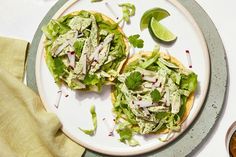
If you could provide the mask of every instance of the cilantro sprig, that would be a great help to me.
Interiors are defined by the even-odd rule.
[[[135,47],[139,48],[143,48],[144,45],[144,41],[141,39],[139,39],[140,35],[138,34],[134,34],[136,35],[132,35],[128,37],[128,41],[129,39],[130,44],[132,44],[135,49]]]
[[[126,78],[125,83],[128,89],[133,90],[137,89],[142,83],[143,82],[141,73],[139,72],[134,72],[132,73]]]
[[[155,89],[150,93],[151,95],[152,101],[155,102],[159,102],[160,98],[161,100],[161,95],[159,91],[156,89]]]

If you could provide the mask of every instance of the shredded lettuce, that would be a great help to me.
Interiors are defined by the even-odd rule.
[[[55,20],[51,20],[48,24],[48,25],[43,26],[42,29],[42,30],[47,38],[53,40],[54,40],[61,34],[65,34],[68,30],[69,32],[70,28],[62,23],[59,22]]]
[[[93,75],[87,74],[84,79],[83,82],[84,84],[89,85],[95,85],[99,83],[100,83],[101,80],[96,76],[98,75]]]
[[[190,74],[186,76],[187,75],[182,75],[181,82],[180,80],[180,85],[181,89],[184,89],[190,91],[188,92],[192,92],[196,89],[197,85],[197,75],[194,73],[190,73]]]
[[[137,124],[136,119],[135,121],[135,116],[132,111],[128,108],[122,108],[123,111],[127,117],[127,121],[128,121],[132,124]]]
[[[84,17],[85,18],[89,18],[91,14],[91,13],[85,10],[81,10],[78,14],[78,16]]]
[[[182,95],[181,98],[181,104],[182,102],[180,109],[178,113],[178,116],[181,117],[183,116],[186,110],[186,105],[187,97]]]
[[[170,77],[174,83],[175,82],[178,86],[179,84],[180,86],[181,76],[179,73],[173,72],[170,74]]]
[[[53,59],[50,53],[51,52],[46,51],[46,57],[45,55],[47,65],[48,65],[50,71],[53,75],[54,79],[56,83],[60,83],[60,77],[62,77],[65,73],[66,66],[64,64],[61,58],[57,58]]]
[[[122,122],[124,123],[120,123],[118,126],[117,131],[116,129],[117,133],[120,135],[120,141],[130,145],[131,146],[135,146],[139,145],[139,142],[133,138],[133,132],[131,128],[131,125],[127,122]]]
[[[135,68],[139,65],[139,61],[137,60],[134,61],[128,64],[130,65],[127,67],[125,67],[124,72],[129,72],[135,70]]]
[[[159,67],[166,71],[166,73],[171,74],[172,70],[171,72],[171,69],[170,69],[164,64],[158,60],[156,63],[157,63]]]
[[[95,134],[97,127],[97,116],[95,111],[95,107],[93,104],[90,109],[90,112],[92,117],[93,125],[93,129],[86,130],[86,129],[79,128],[80,130],[86,134],[91,136]]]
[[[84,45],[85,40],[79,40],[75,41],[75,42],[73,46],[74,47],[77,58],[79,58],[81,56],[83,47]]]
[[[131,140],[132,136],[132,130],[130,128],[126,127],[122,128],[121,130],[121,128],[116,131],[118,132],[120,136],[120,140],[121,142],[125,142],[127,140]]]
[[[155,50],[155,52],[154,50],[150,58],[148,58],[148,60],[140,64],[140,67],[145,69],[155,62],[158,58],[160,54],[159,55],[159,50]]]
[[[122,21],[123,20],[128,23],[130,23],[130,17],[135,15],[135,13],[136,9],[134,5],[130,3],[122,3],[124,4],[119,4],[119,7],[123,7],[122,8],[123,17],[122,18],[118,23]]]
[[[97,22],[98,26],[101,30],[105,30],[106,31],[110,34],[114,34],[114,38],[112,42],[111,41],[110,51],[110,55],[115,58],[114,59],[113,61],[103,65],[101,68],[103,71],[107,72],[111,69],[115,69],[116,70],[119,66],[120,61],[124,59],[126,56],[127,50],[126,45],[124,39],[125,36],[116,28],[118,28],[118,24],[116,23],[111,23],[111,22],[107,20],[103,20],[103,19],[100,13],[97,13],[94,15]]]
[[[158,60],[163,64],[168,67],[171,68],[176,69],[180,68],[178,67],[174,64],[168,61],[163,58],[159,58]]]

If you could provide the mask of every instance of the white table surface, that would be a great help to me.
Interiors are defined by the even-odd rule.
[[[233,67],[236,67],[236,1],[234,0],[196,0],[209,15],[216,26],[223,41],[225,48],[228,60],[229,72],[229,88],[228,95],[224,110],[213,132],[207,139],[204,145],[196,152],[194,156],[201,157],[209,157],[217,154],[218,157],[226,157],[227,153],[225,147],[225,137],[227,130],[232,123],[236,120],[236,100],[234,96],[236,93],[236,82],[230,80],[236,80],[236,71],[233,73]],[[26,40],[30,42],[33,38],[35,32],[39,24],[50,8],[55,4],[56,0],[0,0],[0,36],[4,36],[17,38]]]

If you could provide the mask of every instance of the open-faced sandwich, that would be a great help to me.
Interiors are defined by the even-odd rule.
[[[63,83],[67,84],[69,88],[96,91],[100,91],[102,86],[102,85],[111,83],[116,77],[121,69],[124,62],[125,62],[129,52],[128,43],[122,31],[116,23],[108,17],[100,13],[91,11],[83,11],[85,10],[72,13],[55,20],[52,20],[45,26],[42,29],[46,37],[45,46],[45,57],[47,65],[54,78],[57,83]]]
[[[114,105],[114,112],[116,116],[116,123],[119,125],[117,130],[123,142],[127,142],[132,145],[132,139],[130,135],[139,134],[153,134],[168,133],[176,131],[180,131],[181,124],[188,116],[192,107],[194,98],[194,92],[197,86],[197,75],[193,72],[185,68],[178,60],[171,56],[164,53],[159,52],[159,50],[155,50],[152,52],[141,52],[131,57],[125,66],[122,74],[118,76],[117,83],[113,88],[112,97],[112,101]]]

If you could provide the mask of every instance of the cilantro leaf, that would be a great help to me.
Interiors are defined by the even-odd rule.
[[[93,104],[90,109],[90,112],[92,117],[93,125],[93,129],[88,130],[80,128],[78,128],[86,134],[91,136],[92,134],[93,136],[97,128],[97,118],[95,110],[95,106]]]
[[[139,39],[140,35],[138,34],[134,34],[136,35],[132,35],[128,37],[129,42],[134,46],[132,47],[143,48],[144,44],[144,41],[141,39]]]
[[[128,23],[130,23],[130,17],[135,15],[135,13],[136,9],[134,5],[130,3],[122,3],[124,4],[119,4],[119,7],[122,7],[123,16],[122,19],[117,23],[119,23],[123,20]]]
[[[137,89],[142,83],[142,76],[140,72],[134,72],[132,73],[126,78],[125,83],[128,89],[133,90]]]
[[[161,95],[160,92],[156,89],[154,89],[151,93],[151,97],[153,102],[157,102],[161,99]]]

